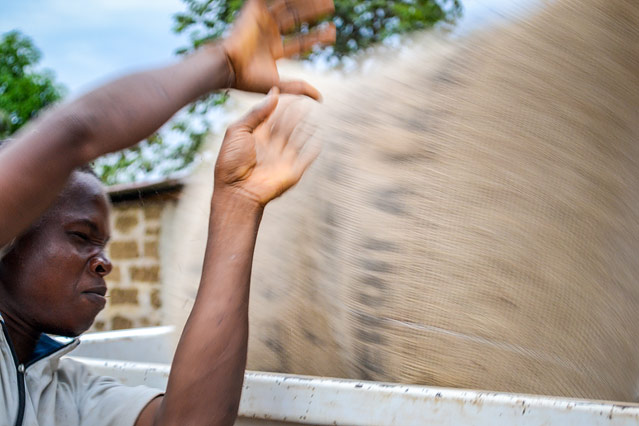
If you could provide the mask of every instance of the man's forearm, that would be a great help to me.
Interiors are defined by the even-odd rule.
[[[213,90],[226,87],[232,78],[232,71],[222,49],[214,44],[203,48],[177,64],[126,76],[105,85],[69,103],[49,111],[18,134],[15,142],[0,152],[0,246],[4,245],[38,217],[56,196],[73,169],[105,153],[125,148],[143,139],[156,130],[176,112],[191,101]]]
[[[226,425],[233,424],[240,398],[245,367],[248,335],[248,307],[251,267],[257,232],[263,208],[245,197],[216,191],[213,196],[209,233],[202,278],[196,301],[183,333],[174,359],[165,397],[156,419],[158,424],[193,424]]]
[[[106,152],[122,149],[143,139],[156,130],[181,108],[196,99],[214,90],[229,87],[232,77],[232,70],[220,45],[207,45],[180,62],[169,66],[129,75],[120,79],[77,100],[71,112],[87,125],[88,152],[84,153],[83,163]]]

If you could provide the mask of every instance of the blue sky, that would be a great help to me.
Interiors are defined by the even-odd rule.
[[[124,72],[170,61],[174,56],[175,49],[187,44],[185,37],[179,37],[172,33],[172,14],[185,9],[180,0],[0,0],[0,34],[15,28],[30,36],[43,54],[41,65],[54,71],[58,80],[68,87],[72,96],[105,79]]]
[[[105,80],[129,71],[148,67],[173,60],[176,48],[187,45],[186,37],[172,34],[172,15],[185,9],[181,0],[0,0],[0,34],[13,29],[18,29],[31,37],[43,54],[42,66],[54,71],[58,80],[68,87],[72,97]],[[465,10],[464,17],[459,24],[462,33],[497,18],[518,13],[522,6],[547,2],[552,0],[462,0]]]

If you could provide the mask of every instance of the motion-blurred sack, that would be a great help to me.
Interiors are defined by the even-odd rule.
[[[437,42],[428,37],[369,77],[353,79],[324,91],[326,102],[316,124],[325,150],[299,186],[267,207],[256,252],[252,287],[249,365],[251,369],[434,385],[617,400],[637,400],[639,387],[639,4],[634,0],[557,0],[526,20],[472,34],[454,42]],[[167,276],[175,302],[169,306],[178,322],[185,320],[186,300],[194,295],[203,251],[211,172],[206,172],[187,191],[182,202],[176,242],[176,265]]]

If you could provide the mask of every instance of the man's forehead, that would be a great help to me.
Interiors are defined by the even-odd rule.
[[[64,213],[65,216],[82,216],[88,212],[93,211],[97,208],[101,209],[109,204],[104,190],[101,184],[96,177],[90,174],[82,172],[74,172],[54,203],[51,208],[51,213]]]
[[[70,176],[65,186],[61,192],[60,196],[69,196],[67,195],[77,196],[94,197],[100,195],[104,195],[104,190],[101,183],[96,176],[85,172],[75,171]]]

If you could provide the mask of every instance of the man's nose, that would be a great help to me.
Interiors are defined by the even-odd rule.
[[[104,253],[100,253],[100,254],[96,256],[91,259],[90,264],[91,271],[95,273],[101,277],[104,277],[110,273],[112,269],[112,264],[110,260]]]

